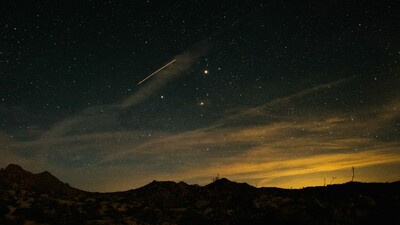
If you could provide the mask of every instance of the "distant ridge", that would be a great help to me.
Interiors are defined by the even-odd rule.
[[[140,224],[144,225],[157,224],[184,225],[191,224],[206,225],[229,224],[227,225],[252,224],[256,225],[267,224],[303,225],[310,224],[341,224],[345,225],[364,224],[368,225],[377,224],[400,224],[400,182],[388,183],[368,183],[352,182],[341,184],[329,185],[325,187],[310,187],[292,190],[277,188],[256,188],[246,183],[238,183],[222,177],[205,186],[191,185],[181,182],[177,183],[172,181],[154,181],[140,188],[127,191],[104,193],[80,191],[60,181],[48,172],[33,174],[14,164],[11,164],[4,169],[0,169],[0,224],[61,224],[95,224]]]
[[[32,189],[41,192],[64,192],[68,194],[84,192],[91,193],[75,188],[71,187],[68,183],[64,183],[47,171],[35,174],[25,170],[19,165],[15,164],[10,164],[5,168],[0,168],[0,181],[7,185],[16,185],[20,188],[25,189]],[[257,188],[246,183],[240,183],[224,178],[219,178],[208,184],[203,187],[196,184],[194,185],[190,185],[182,181],[177,183],[173,181],[158,181],[154,180],[145,186],[130,190],[130,192],[134,191],[143,192],[152,192],[174,190],[186,191],[200,188],[204,188],[205,190],[222,191],[226,192],[233,191],[261,189],[289,190],[287,189],[272,187],[265,187]],[[329,188],[339,188],[343,187],[352,188],[363,186],[380,186],[385,183],[374,183],[350,182],[346,182],[348,183],[327,185],[326,187],[320,186],[302,188],[304,189]],[[394,182],[386,183],[395,186],[400,186],[400,181],[396,181]],[[119,193],[125,191],[117,191]]]
[[[205,186],[206,188],[213,189],[218,189],[235,191],[239,189],[241,189],[256,188],[246,183],[239,183],[232,181],[231,181],[226,178],[220,178],[213,181],[213,182]]]
[[[34,174],[25,170],[20,166],[15,164],[10,164],[4,169],[0,169],[0,177],[5,185],[9,185],[18,187],[19,189],[23,189],[30,190],[42,193],[47,193],[51,194],[64,195],[76,194],[82,192],[82,191],[71,187],[67,184],[62,182],[55,177],[50,172],[46,171],[36,174]]]

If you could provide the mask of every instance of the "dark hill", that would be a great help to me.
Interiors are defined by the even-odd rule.
[[[9,164],[5,169],[0,169],[0,177],[4,185],[18,189],[38,192],[43,193],[61,195],[68,195],[77,194],[83,192],[79,190],[71,187],[67,184],[62,182],[55,177],[47,171],[42,172],[38,174],[34,174],[24,170],[21,166],[13,164]]]
[[[0,224],[23,224],[29,222],[35,224],[174,224],[285,224],[394,224],[400,224],[400,182],[388,183],[364,183],[352,182],[324,187],[312,187],[296,190],[291,190],[275,188],[256,188],[244,183],[237,183],[224,178],[218,179],[212,183],[205,186],[191,185],[181,182],[177,183],[170,181],[154,181],[143,187],[129,191],[109,193],[93,193],[77,190],[60,181],[48,172],[33,174],[24,170],[19,165],[11,165],[4,169],[0,169]]]

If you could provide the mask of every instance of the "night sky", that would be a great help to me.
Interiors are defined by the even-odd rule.
[[[354,181],[383,182],[400,180],[400,14],[394,1],[204,1],[20,1],[2,0],[0,11],[0,168],[15,162],[31,172],[48,171],[71,186],[90,191],[117,191],[140,187],[154,180],[184,181],[193,184],[207,184],[217,176],[254,185],[293,188],[347,182],[352,179],[352,167],[356,168]],[[168,63],[165,67],[142,83],[138,83]]]

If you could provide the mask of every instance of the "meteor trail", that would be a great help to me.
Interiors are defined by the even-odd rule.
[[[170,65],[176,61],[176,59],[173,59],[173,60],[166,64],[160,68],[158,69],[154,72],[148,76],[138,83],[138,85],[139,85],[148,79],[153,76],[157,73],[159,72]]]

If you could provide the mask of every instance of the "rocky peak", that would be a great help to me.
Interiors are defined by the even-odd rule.
[[[33,174],[29,172],[24,170],[21,166],[14,164],[9,164],[6,168],[1,170],[0,173],[0,177],[2,177],[4,179],[14,183],[19,183],[24,180],[29,179]]]
[[[19,188],[24,189],[32,190],[43,193],[62,194],[62,195],[76,193],[80,190],[75,189],[64,183],[59,180],[50,173],[46,171],[38,174],[34,174],[24,170],[21,166],[14,164],[10,164],[4,169],[0,171],[0,178],[2,181],[2,183],[11,184],[17,185]]]
[[[22,167],[16,164],[9,164],[5,169],[4,171],[9,172],[22,172],[22,171],[26,172]]]
[[[206,186],[207,187],[210,189],[222,190],[226,191],[230,190],[245,189],[251,189],[255,188],[251,186],[246,183],[239,183],[231,181],[226,178],[221,178],[214,181],[214,182]]]

